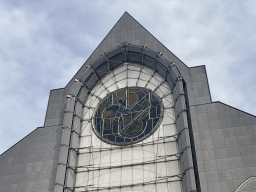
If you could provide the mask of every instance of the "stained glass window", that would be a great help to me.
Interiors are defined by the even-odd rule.
[[[110,94],[103,99],[99,104],[95,114],[94,121],[94,129],[97,135],[104,140],[111,143],[116,144],[127,144],[137,142],[148,136],[152,134],[157,127],[161,120],[161,112],[162,112],[160,99],[150,90],[142,88],[134,87],[120,89]]]

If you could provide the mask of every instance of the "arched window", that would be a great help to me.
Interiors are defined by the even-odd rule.
[[[250,177],[240,184],[236,190],[235,191],[235,192],[239,192],[252,190],[256,190],[256,177],[254,176],[252,176]],[[251,185],[252,184],[254,185]]]
[[[148,191],[154,188],[158,191],[182,191],[182,186],[187,186],[194,176],[190,169],[192,162],[188,146],[190,142],[188,136],[186,106],[183,80],[178,70],[172,62],[163,57],[161,53],[156,52],[143,46],[137,46],[125,43],[104,54],[93,62],[86,66],[86,69],[79,74],[68,94],[63,123],[66,144],[71,145],[74,150],[70,151],[68,158],[69,165],[65,172],[65,182],[67,187],[72,188],[76,191],[93,190],[114,190],[125,187],[126,191]]]

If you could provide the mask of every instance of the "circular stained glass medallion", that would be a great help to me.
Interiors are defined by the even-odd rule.
[[[94,117],[94,130],[99,137],[108,143],[120,145],[129,144],[133,143],[138,142],[152,134],[161,122],[162,112],[162,107],[160,100],[157,95],[150,90],[143,88],[133,87],[120,89],[114,92],[105,97],[99,104]]]

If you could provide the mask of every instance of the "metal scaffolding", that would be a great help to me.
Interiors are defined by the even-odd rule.
[[[140,53],[129,51],[130,48],[137,49],[140,47],[131,47],[124,45],[120,45],[121,55],[117,50],[113,50],[112,56],[105,53],[93,64],[88,66],[80,75],[81,79],[76,79],[74,86],[68,96],[63,126],[68,135],[62,146],[67,148],[67,161],[59,164],[65,168],[65,173],[64,184],[56,183],[56,185],[61,185],[68,191],[124,191],[123,189],[131,191],[182,191],[181,182],[186,172],[191,167],[186,167],[181,172],[180,163],[183,154],[187,151],[187,146],[178,146],[179,139],[184,137],[183,132],[187,131],[187,127],[180,128],[177,132],[177,120],[187,110],[181,105],[177,101],[184,97],[184,92],[180,93],[173,98],[175,84],[182,80],[173,63],[164,60],[161,53],[155,54],[143,46]],[[161,118],[159,122],[149,134],[145,134],[145,137],[133,143],[117,143],[109,142],[100,137],[96,132],[94,122],[95,114],[101,102],[108,96],[114,92],[121,89],[131,87],[142,88],[150,91],[157,95],[161,104]],[[177,109],[178,113],[173,110]],[[148,189],[149,185],[152,189]]]

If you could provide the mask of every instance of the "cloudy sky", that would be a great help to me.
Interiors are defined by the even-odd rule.
[[[249,113],[256,115],[256,20],[256,0],[201,1],[159,0],[131,0],[127,1],[117,0],[100,0],[95,1],[77,0],[67,1],[15,0],[8,1],[0,1],[0,92],[2,96],[0,102],[0,154],[9,148],[36,128],[43,126],[50,90],[64,87],[122,15],[126,11],[130,14],[179,58],[190,67],[201,65],[206,65],[213,101],[220,101]]]

